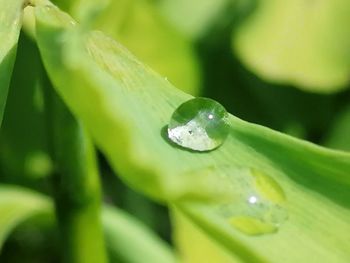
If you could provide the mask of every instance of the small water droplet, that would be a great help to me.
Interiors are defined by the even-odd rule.
[[[169,139],[182,147],[198,151],[210,151],[220,146],[224,141],[228,135],[229,131],[229,127],[227,122],[228,114],[223,106],[217,102],[211,99],[199,97],[187,101],[179,106],[172,115],[168,128],[168,135]]]
[[[283,190],[277,182],[271,177],[267,175],[261,171],[256,169],[250,169],[250,171],[254,178],[254,186],[257,191],[265,198],[277,204],[280,204],[286,201],[286,198]]]
[[[288,213],[286,207],[286,197],[284,192],[280,185],[271,177],[260,170],[254,169],[241,168],[235,170],[234,174],[226,174],[227,178],[233,186],[233,190],[239,197],[235,199],[220,205],[218,210],[221,216],[227,218],[228,223],[235,227],[238,230],[248,235],[262,235],[277,232],[279,228],[288,218]],[[232,168],[229,168],[227,173],[232,173]]]

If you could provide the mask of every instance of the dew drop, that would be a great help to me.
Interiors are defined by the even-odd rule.
[[[218,210],[220,215],[226,218],[227,222],[241,232],[248,235],[261,235],[274,233],[278,231],[280,227],[288,218],[288,212],[286,206],[286,196],[281,186],[271,177],[260,170],[244,168],[238,169],[232,174],[232,168],[229,168],[226,176],[233,188],[231,189],[237,194],[238,198],[219,205]]]
[[[227,121],[228,114],[223,106],[217,102],[211,99],[199,97],[187,101],[179,106],[172,115],[168,127],[168,136],[171,141],[185,148],[197,151],[210,151],[220,146],[228,136],[229,128]]]
[[[255,218],[247,216],[236,216],[229,219],[229,223],[237,229],[242,232],[249,235],[257,235],[264,234],[273,233],[277,232],[278,228],[273,225],[265,222],[257,218]]]

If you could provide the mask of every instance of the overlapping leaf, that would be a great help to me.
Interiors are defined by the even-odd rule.
[[[1,248],[6,238],[11,232],[11,231],[21,223],[30,218],[37,215],[44,214],[48,214],[52,213],[52,204],[49,199],[41,195],[29,190],[24,189],[17,187],[1,185],[0,188],[0,215],[1,213],[0,222],[0,248]]]
[[[254,11],[233,35],[233,45],[237,54],[248,67],[258,75],[267,80],[282,83],[292,84],[309,91],[327,93],[336,91],[346,87],[349,82],[350,62],[350,31],[348,25],[350,21],[349,17],[350,5],[348,1],[342,0],[308,1],[303,0],[291,1],[265,0],[267,1],[257,1],[257,6]]]
[[[224,9],[229,3],[233,3],[233,0],[207,0],[203,1],[199,0],[180,0],[176,1],[168,0],[161,0],[158,5],[160,9],[166,18],[180,30],[190,37],[195,38],[203,37],[203,36],[211,27],[217,17]]]
[[[120,210],[106,206],[102,211],[103,224],[107,241],[108,248],[111,256],[111,262],[118,262],[122,259],[128,262],[143,262],[148,259],[151,262],[175,262],[175,257],[169,247],[136,219]],[[52,200],[46,196],[31,190],[16,186],[8,185],[1,185],[0,188],[0,251],[5,240],[12,230],[20,225],[25,221],[35,216],[53,216],[53,207]],[[134,244],[130,250],[130,243]]]
[[[112,256],[126,261],[131,263],[152,262],[166,263],[176,262],[174,254],[165,243],[164,243],[140,222],[131,216],[120,210],[114,209],[110,207],[105,207],[103,213],[102,218],[107,240],[108,247]],[[132,246],[130,245],[132,241]]]

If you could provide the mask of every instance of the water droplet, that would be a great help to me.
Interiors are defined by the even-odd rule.
[[[267,175],[261,171],[256,169],[250,169],[250,171],[254,178],[254,186],[259,193],[265,198],[277,204],[280,204],[286,201],[286,198],[283,190],[277,182],[271,177]]]
[[[280,185],[271,177],[260,170],[244,168],[232,170],[232,167],[227,169],[226,175],[225,175],[230,184],[232,184],[232,191],[236,193],[238,197],[233,200],[227,201],[219,206],[218,209],[220,215],[227,219],[228,223],[235,227],[238,230],[248,235],[259,235],[273,233],[277,232],[279,228],[288,218],[288,213],[286,207],[286,197],[284,192]],[[225,171],[221,167],[219,171]]]
[[[242,232],[249,235],[258,235],[263,233],[265,234],[270,233],[274,233],[277,231],[277,227],[273,225],[256,218],[245,216],[237,216],[229,219],[229,223],[237,229]]]
[[[211,99],[199,97],[190,100],[182,104],[176,109],[171,118],[168,128],[168,137],[174,142],[182,147],[198,151],[210,151],[220,146],[224,141],[228,135],[229,127],[227,122],[228,114],[223,106],[217,102]]]

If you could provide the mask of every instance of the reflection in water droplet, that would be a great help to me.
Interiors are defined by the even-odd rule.
[[[255,204],[258,200],[259,199],[255,196],[251,196],[248,198],[248,202],[251,204]]]
[[[272,178],[259,170],[255,169],[251,169],[250,171],[254,178],[254,186],[259,193],[265,198],[277,204],[279,204],[285,202],[285,195],[283,190],[277,182]]]
[[[198,151],[207,151],[212,150],[220,146],[228,136],[229,128],[227,121],[228,114],[222,105],[215,101],[207,98],[194,98],[182,104],[176,109],[171,118],[168,128],[168,138],[182,147]]]
[[[227,178],[234,187],[233,191],[237,193],[239,197],[235,200],[232,200],[219,205],[218,210],[219,214],[227,219],[228,223],[235,227],[238,230],[249,235],[259,235],[277,232],[279,227],[288,219],[288,213],[286,207],[286,198],[284,192],[278,183],[271,177],[259,170],[243,168],[235,170],[234,174],[232,174],[232,168],[229,168],[226,174]]]
[[[275,225],[267,223],[260,219],[247,216],[236,216],[229,219],[229,223],[237,229],[242,232],[249,235],[255,235],[273,233],[277,232],[278,228]]]

